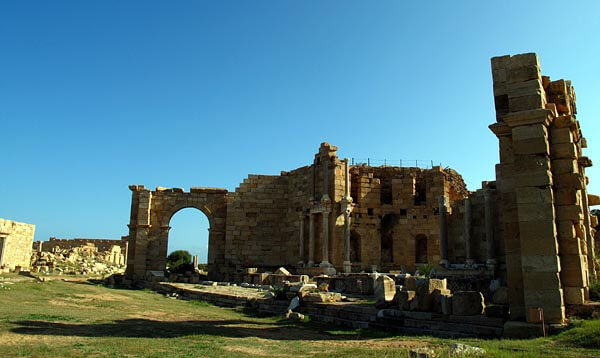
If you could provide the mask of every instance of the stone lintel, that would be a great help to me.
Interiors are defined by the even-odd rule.
[[[146,190],[145,186],[143,185],[130,185],[128,186],[131,191],[135,191]]]
[[[552,115],[552,111],[545,109],[536,109],[534,110],[529,110],[516,112],[507,114],[502,117],[505,123],[511,127],[515,127],[524,125],[537,124],[543,124],[547,126],[549,125],[553,117]]]
[[[600,205],[600,195],[588,194],[588,205],[591,206],[595,206]]]

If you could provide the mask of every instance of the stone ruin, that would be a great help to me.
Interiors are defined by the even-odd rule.
[[[13,271],[27,270],[30,265],[31,247],[34,239],[35,225],[8,220],[0,218],[0,271]]]
[[[34,248],[31,258],[31,271],[37,273],[65,275],[98,275],[103,276],[125,272],[126,258],[127,246],[127,240],[88,239],[62,239],[50,238],[50,241],[38,241],[34,243]]]
[[[311,164],[279,175],[250,175],[233,193],[223,189],[193,187],[188,193],[179,188],[150,190],[141,185],[130,185],[132,193],[127,280],[143,281],[148,272],[164,271],[170,219],[179,209],[191,207],[201,210],[209,219],[208,273],[211,280],[265,284],[278,275],[269,273],[283,266],[299,277],[311,277],[343,292],[375,293],[378,280],[389,288],[382,301],[398,310],[485,313],[486,301],[498,303],[498,311],[516,321],[538,322],[539,317],[532,313],[542,309],[546,323],[565,323],[565,305],[582,305],[589,297],[589,282],[596,277],[594,239],[598,219],[590,213],[590,205],[600,205],[600,197],[588,193],[585,169],[593,164],[581,151],[587,146],[576,117],[575,92],[569,80],[553,80],[541,74],[537,54],[528,54],[491,58],[496,117],[490,128],[499,140],[500,163],[496,165],[496,180],[484,182],[479,190],[469,191],[457,171],[437,166],[427,169],[387,166],[351,165],[348,159],[338,158],[335,146],[323,142]],[[428,272],[430,278],[409,276],[416,271]],[[390,273],[386,276],[377,276],[376,271]]]

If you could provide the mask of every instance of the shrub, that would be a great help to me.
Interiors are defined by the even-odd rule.
[[[177,250],[168,255],[167,260],[167,268],[174,272],[181,272],[179,266],[188,265],[192,266],[191,262],[192,260],[192,255],[188,251],[184,250]],[[192,268],[187,270],[188,271],[193,270],[193,266]]]

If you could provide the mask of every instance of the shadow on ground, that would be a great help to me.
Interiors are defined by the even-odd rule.
[[[360,338],[355,334],[329,334],[305,327],[292,325],[281,325],[270,323],[260,323],[242,320],[192,321],[161,321],[145,319],[126,319],[108,323],[90,324],[80,324],[31,320],[26,320],[11,322],[19,326],[11,329],[12,333],[35,335],[69,336],[90,337],[126,337],[149,338],[172,338],[193,335],[207,335],[236,338],[247,337],[254,337],[277,340],[295,340],[299,339],[322,340],[334,340],[355,339]]]

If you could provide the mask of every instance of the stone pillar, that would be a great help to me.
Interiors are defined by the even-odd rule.
[[[549,125],[555,118],[555,113],[548,104],[544,84],[549,81],[542,78],[537,55],[530,53],[521,55],[496,57],[492,59],[492,69],[497,120],[490,128],[499,137],[501,164],[496,167],[498,192],[503,202],[501,217],[503,221],[511,319],[530,319],[529,310],[543,308],[546,323],[563,323],[565,316],[563,293],[560,276],[561,263],[559,259],[554,206],[553,174],[551,168],[549,141]]]
[[[197,270],[198,268],[198,257],[199,256],[195,255],[193,257],[193,266],[194,270]]]
[[[464,211],[465,209],[464,216],[464,231],[466,254],[466,265],[471,265],[475,264],[473,252],[472,233],[472,207],[470,198],[466,198],[464,201]]]
[[[349,163],[349,159],[345,157],[344,161],[345,183],[345,195],[342,201],[342,210],[344,213],[344,260],[343,264],[345,273],[351,273],[350,248],[350,237],[351,215],[350,217],[352,199],[350,196],[350,184]]]
[[[344,264],[343,262],[344,268],[344,273],[351,273],[350,249],[350,213],[344,213]]]
[[[484,192],[484,206],[485,224],[486,246],[486,264],[489,269],[494,269],[496,264],[495,244],[494,235],[493,212],[491,192],[488,188]]]
[[[325,211],[322,214],[323,220],[322,227],[323,225],[322,236],[322,250],[323,260],[319,266],[322,267],[331,267],[331,264],[329,262],[329,212]]]
[[[314,260],[315,238],[315,233],[314,231],[315,227],[314,218],[314,214],[310,213],[309,216],[309,245],[308,262],[307,264],[310,268],[310,266],[314,265]]]
[[[299,260],[298,265],[301,266],[304,264],[304,258],[305,254],[304,249],[304,229],[305,217],[303,214],[300,219],[299,226]]]
[[[449,262],[448,261],[448,248],[447,225],[447,216],[446,199],[443,195],[438,198],[439,206],[439,229],[440,251],[440,266],[447,266]]]

